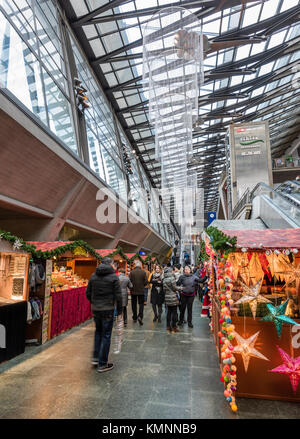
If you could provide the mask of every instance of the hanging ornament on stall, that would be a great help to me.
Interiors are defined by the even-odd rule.
[[[294,394],[296,394],[300,378],[300,356],[296,358],[291,357],[282,349],[278,346],[277,347],[278,349],[281,357],[283,361],[283,364],[269,371],[269,372],[273,372],[288,375],[291,383]]]
[[[76,246],[78,247],[74,248],[73,253],[74,256],[79,256],[90,257],[90,255],[88,251],[81,246]]]
[[[282,328],[282,324],[284,323],[288,323],[293,325],[298,324],[298,323],[293,320],[289,317],[285,315],[285,313],[289,300],[286,300],[285,302],[277,307],[272,306],[274,305],[268,304],[266,305],[269,311],[269,313],[264,317],[259,320],[264,321],[270,321],[274,323],[278,334],[279,339],[281,336]]]
[[[21,240],[17,239],[16,239],[13,245],[13,249],[16,250],[20,250],[22,248],[22,244]]]
[[[267,358],[260,352],[254,347],[260,331],[257,332],[247,339],[243,338],[241,335],[234,331],[235,339],[237,343],[237,344],[234,348],[234,352],[242,355],[245,371],[247,373],[248,368],[251,356],[252,357],[253,357],[269,361],[269,359]]]
[[[254,319],[256,318],[257,304],[260,303],[271,303],[271,301],[260,294],[260,291],[263,278],[254,285],[255,286],[249,287],[247,285],[240,281],[240,283],[243,287],[244,291],[243,293],[243,297],[238,300],[235,304],[236,305],[248,303],[249,305]]]
[[[251,259],[249,261],[249,269],[250,277],[252,281],[252,283],[258,282],[263,279],[265,273],[264,273],[259,257],[258,253],[253,253],[249,254],[248,252],[249,257],[251,255]]]
[[[284,264],[289,275],[288,274],[288,278],[286,281],[286,285],[288,285],[295,281],[296,281],[296,286],[297,290],[298,290],[300,279],[300,265],[299,263],[297,267],[293,267],[295,266],[289,263],[288,265],[285,261]]]

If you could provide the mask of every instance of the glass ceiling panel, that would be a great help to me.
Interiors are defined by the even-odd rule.
[[[195,128],[193,141],[194,149],[205,162],[200,166],[193,165],[193,169],[198,169],[198,178],[206,189],[210,188],[211,198],[205,203],[206,208],[215,206],[218,199],[217,187],[223,163],[217,163],[224,155],[224,137],[230,121],[243,122],[243,117],[248,116],[249,120],[272,120],[270,127],[271,133],[279,129],[282,117],[292,115],[296,108],[298,99],[293,103],[292,98],[296,92],[289,86],[296,72],[281,72],[279,69],[300,59],[299,43],[293,41],[300,33],[300,26],[297,21],[300,13],[299,0],[267,0],[247,3],[243,0],[239,6],[236,1],[229,0],[220,3],[219,8],[206,8],[195,1],[190,1],[190,9],[197,13],[203,7],[206,12],[203,19],[203,30],[212,44],[205,60],[205,69],[206,79],[200,91],[199,115],[207,117]],[[82,26],[86,39],[85,44],[89,44],[96,58],[101,59],[96,67],[101,69],[110,88],[109,99],[115,99],[115,107],[120,109],[120,121],[125,129],[130,128],[130,137],[137,152],[141,151],[148,175],[153,177],[155,182],[160,186],[160,164],[154,161],[154,133],[152,128],[143,125],[138,129],[137,124],[148,124],[148,102],[141,86],[142,64],[142,35],[145,24],[152,14],[133,14],[147,8],[157,8],[161,6],[180,5],[182,1],[156,0],[139,0],[124,2],[112,10],[106,8],[111,3],[107,0],[65,0],[71,4],[78,18],[101,7],[106,7],[89,18]],[[263,41],[240,42],[238,33],[241,28],[243,35],[256,36],[268,35]],[[212,169],[221,169],[211,179],[203,178],[208,163],[214,164],[214,159],[216,164]],[[294,7],[293,19],[284,20],[279,16],[288,12]],[[278,96],[269,94],[283,86],[287,86]],[[283,47],[283,43],[292,40],[288,54]],[[226,36],[227,43],[220,43],[220,36]],[[266,52],[274,50],[272,55],[266,56]],[[255,72],[248,71],[250,67],[255,68]],[[119,15],[117,20],[113,18],[113,14]],[[231,35],[225,35],[230,29]],[[142,101],[146,103],[145,107],[141,105]],[[105,17],[105,21],[97,22]],[[214,157],[210,151],[215,151]],[[300,133],[295,132],[295,137]]]

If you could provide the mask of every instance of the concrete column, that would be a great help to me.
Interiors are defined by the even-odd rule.
[[[42,241],[55,241],[57,238],[67,219],[71,209],[74,207],[74,202],[76,202],[76,199],[79,199],[81,194],[85,189],[88,182],[82,177],[75,186],[69,191],[56,209],[54,213],[54,218],[50,220],[44,228],[40,232],[36,239]]]

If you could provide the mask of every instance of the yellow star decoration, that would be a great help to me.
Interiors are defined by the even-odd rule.
[[[261,280],[251,287],[249,287],[241,281],[240,283],[243,287],[244,290],[243,295],[237,302],[235,302],[236,305],[240,304],[249,303],[254,320],[256,316],[257,304],[260,303],[271,303],[271,301],[260,294],[260,291],[262,283],[262,278]]]
[[[235,339],[237,343],[237,344],[234,348],[233,352],[238,353],[242,355],[243,362],[244,364],[245,372],[247,372],[249,364],[250,358],[253,357],[258,358],[269,361],[269,359],[267,358],[257,350],[254,347],[258,336],[260,331],[259,331],[247,339],[244,339],[241,335],[236,332],[234,332]]]

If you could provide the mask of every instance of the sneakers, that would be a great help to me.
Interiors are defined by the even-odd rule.
[[[193,324],[192,323],[188,323],[188,327],[191,328],[193,328]]]
[[[101,373],[112,370],[114,367],[113,363],[106,363],[108,364],[100,367],[98,367],[97,372]]]
[[[143,325],[143,322],[141,317],[138,317],[138,321],[140,325]]]
[[[99,362],[99,359],[94,358],[91,360],[91,364],[94,366],[97,366]]]

